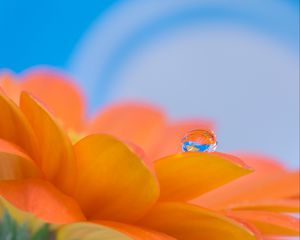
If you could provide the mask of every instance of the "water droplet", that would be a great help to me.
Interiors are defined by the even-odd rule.
[[[216,150],[217,146],[216,136],[213,131],[209,130],[197,129],[190,131],[186,133],[181,142],[182,144],[182,151],[185,152],[213,152]]]

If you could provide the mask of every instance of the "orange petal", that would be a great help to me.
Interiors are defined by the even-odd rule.
[[[255,225],[264,235],[279,236],[299,236],[300,230],[299,219],[294,217],[277,213],[258,211],[231,211],[233,212],[228,212],[228,216],[245,221],[247,221]]]
[[[11,99],[17,104],[19,103],[19,97],[21,90],[20,83],[15,80],[13,74],[9,71],[4,71],[0,73],[0,88],[4,89],[3,90],[9,97]]]
[[[31,157],[36,160],[37,158],[37,143],[35,135],[28,121],[24,115],[14,102],[9,99],[0,88],[0,138],[4,139],[17,145],[21,147]]]
[[[56,240],[110,240],[133,240],[133,239],[113,229],[98,224],[86,223],[74,223],[72,224],[67,224],[57,229],[56,234]]]
[[[77,203],[71,198],[65,195],[58,190],[51,184],[45,181],[37,179],[23,179],[25,180],[20,180],[0,181],[0,195],[4,197],[8,201],[14,205],[21,210],[30,212],[37,216],[37,217],[49,222],[58,223],[67,223],[77,221],[81,221],[85,219]]]
[[[26,91],[29,92],[37,98],[44,102],[54,114],[57,117],[62,120],[65,126],[74,130],[80,130],[83,122],[84,114],[85,103],[80,89],[76,86],[72,80],[57,71],[52,70],[48,69],[35,69],[25,74],[22,80],[21,84],[21,88]]]
[[[272,179],[266,182],[264,189],[258,189],[257,191],[258,195],[259,193],[260,199],[275,198],[281,198],[298,197],[299,199],[300,191],[300,175],[299,171],[295,171],[297,172],[287,172],[274,179]]]
[[[216,189],[208,193],[193,201],[195,203],[205,207],[217,209],[222,209],[227,208],[236,204],[246,204],[250,202],[255,202],[264,200],[277,199],[289,197],[298,196],[299,192],[299,175],[296,173],[290,173],[275,161],[264,156],[251,155],[238,155],[248,164],[256,170],[248,175],[234,181],[221,188]]]
[[[298,238],[284,237],[274,237],[270,236],[272,237],[264,237],[263,240],[298,240]]]
[[[146,166],[126,145],[112,137],[107,135],[90,135],[76,143],[75,148],[75,152],[78,162],[78,185],[75,195],[83,209],[89,219],[100,219],[124,221],[132,221],[137,219],[142,216],[157,199],[159,194],[158,186],[156,180]]]
[[[27,225],[30,232],[35,232],[46,223],[32,214],[26,211],[23,211],[17,208],[12,204],[0,196],[0,219],[2,219],[4,213],[8,213],[13,220],[19,225],[24,224],[24,223]]]
[[[39,141],[39,146],[41,154],[40,157],[40,166],[47,179],[52,182],[64,192],[69,193],[73,191],[76,178],[76,164],[72,147],[69,139],[60,127],[44,108],[28,94],[23,92],[21,95],[20,103],[20,107],[25,114],[32,126]]]
[[[142,147],[146,153],[151,152],[156,145],[165,127],[165,119],[162,113],[158,110],[152,107],[148,106],[144,104],[132,103],[120,103],[109,107],[100,112],[91,123],[89,127],[89,131],[95,133],[105,133],[110,134],[123,140],[131,142]]]
[[[299,240],[299,238],[297,237],[278,237],[270,236],[266,236],[262,239],[265,240]]]
[[[250,194],[257,197],[254,199],[262,199],[279,198],[299,196],[300,186],[299,171],[294,172],[286,170],[283,166],[273,159],[263,156],[251,154],[239,154],[238,156],[250,166],[254,168],[255,170],[254,174],[249,175],[246,179],[247,179],[249,186],[247,186],[248,198]],[[245,198],[247,194],[243,194],[244,198]]]
[[[168,126],[164,131],[157,145],[157,146],[151,155],[152,159],[156,159],[167,156],[173,154],[181,152],[181,140],[186,133],[187,132],[194,129],[208,129],[210,130],[214,128],[214,124],[212,122],[205,120],[190,120],[188,121],[183,121],[174,123]]]
[[[258,154],[250,153],[234,153],[235,156],[237,156],[249,165],[255,169],[255,174],[254,172],[255,177],[253,177],[252,181],[254,181],[258,176],[262,176],[268,173],[268,175],[276,175],[279,173],[287,172],[286,171],[285,167],[281,164],[275,159],[268,156]]]
[[[135,240],[175,240],[175,238],[168,236],[165,234],[161,233],[151,230],[136,226],[122,223],[118,222],[100,221],[95,221],[96,223],[104,225],[112,228],[118,230],[118,231],[123,233]]]
[[[223,154],[213,153],[184,153],[180,154],[169,156],[156,161],[154,163],[155,170],[161,187],[161,200],[189,200],[226,183],[251,172],[251,170],[236,158],[232,156]]]
[[[290,212],[290,213],[294,212],[296,213],[300,211],[300,204],[299,199],[275,199],[271,200],[262,200],[250,202],[246,202],[230,206],[230,208],[237,210],[261,210],[275,212]]]
[[[197,240],[201,239],[218,240],[220,239],[225,240],[257,240],[256,236],[249,230],[242,225],[228,218],[221,215],[199,207],[182,203],[174,203],[171,202],[167,203],[162,203],[155,206],[140,222],[141,225],[167,234],[174,237],[179,240]]]
[[[33,177],[41,177],[41,173],[33,161],[24,153],[16,146],[9,142],[0,139],[0,180],[9,180],[26,178]]]

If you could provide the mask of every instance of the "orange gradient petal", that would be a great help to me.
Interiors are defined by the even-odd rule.
[[[261,233],[265,235],[276,236],[299,236],[300,232],[300,226],[299,219],[294,217],[277,213],[268,212],[260,211],[231,211],[233,212],[228,212],[228,216],[238,219],[240,219],[243,221],[247,221],[255,225],[255,227],[259,229]]]
[[[123,140],[129,141],[142,147],[146,153],[151,152],[156,145],[165,127],[165,118],[160,111],[156,109],[145,104],[131,103],[120,103],[108,107],[99,113],[94,119],[91,123],[89,127],[89,131],[93,133],[103,133],[110,134]]]
[[[24,115],[14,102],[7,97],[0,89],[0,138],[4,139],[17,145],[23,149],[27,154],[35,160],[37,160],[37,141],[34,133],[28,121]]]
[[[183,121],[174,123],[169,125],[164,131],[155,149],[151,155],[152,159],[156,159],[164,157],[173,154],[182,152],[181,151],[181,140],[186,133],[191,130],[196,129],[206,129],[210,130],[214,129],[214,125],[212,122],[205,120],[190,120],[188,121]]]
[[[287,172],[283,165],[279,163],[276,159],[272,158],[272,157],[259,154],[251,153],[237,153],[239,152],[233,154],[237,156],[249,165],[255,169],[255,174],[254,172],[255,177],[253,177],[252,181],[254,181],[259,176],[261,177],[267,173],[269,174],[267,175],[276,175],[279,173]]]
[[[66,127],[75,130],[80,130],[82,127],[84,115],[85,101],[84,103],[83,95],[78,87],[68,78],[64,75],[56,71],[49,69],[44,69],[38,68],[30,71],[24,75],[21,82],[21,86],[22,90],[30,93],[37,98],[46,104],[56,117],[62,120],[62,121]]]
[[[33,177],[40,177],[42,176],[39,170],[34,162],[24,153],[15,145],[0,138],[0,180],[10,180],[26,178]]]
[[[29,232],[35,232],[42,227],[45,223],[44,221],[38,218],[33,214],[27,211],[23,211],[16,207],[0,195],[0,216],[1,220],[3,219],[3,215],[4,213],[9,214],[9,215],[19,226],[25,223],[28,227]],[[3,237],[0,233],[0,236],[1,240],[3,240]],[[19,238],[19,240],[24,240],[26,239],[21,239]],[[2,228],[1,224],[0,225]]]
[[[229,206],[229,208],[236,210],[260,210],[274,212],[283,212],[296,213],[300,211],[300,204],[299,199],[275,199],[271,200],[261,200],[250,202],[246,202]]]
[[[28,119],[32,126],[39,141],[39,146],[41,154],[40,157],[40,166],[47,180],[49,180],[66,193],[71,193],[74,189],[77,169],[73,151],[70,141],[65,133],[46,110],[35,100],[28,94],[23,92],[20,99],[20,107]]]
[[[216,189],[194,200],[192,202],[201,206],[221,210],[219,209],[229,208],[234,205],[247,204],[253,202],[254,204],[258,201],[271,200],[278,200],[282,198],[294,197],[299,196],[299,173],[293,173],[286,170],[274,160],[264,156],[254,155],[246,154],[248,155],[243,155],[239,154],[238,156],[250,166],[254,168],[254,172],[248,175],[234,181],[221,188]]]
[[[174,155],[163,158],[154,162],[155,169],[161,188],[161,200],[189,200],[194,198],[235,179],[251,172],[251,169],[250,169],[236,158],[230,155],[215,153],[183,153]]]
[[[174,203],[170,202],[168,203],[162,203],[157,205],[143,218],[139,224],[143,226],[163,232],[180,240],[197,240],[201,239],[218,240],[257,240],[256,235],[242,225],[228,218],[221,215],[199,207],[182,203]]]
[[[245,181],[248,181],[247,191],[248,193],[248,197],[246,192],[242,194],[244,199],[251,196],[249,195],[255,196],[255,199],[266,199],[277,198],[294,197],[299,196],[300,186],[299,171],[289,171],[283,167],[283,165],[271,158],[264,156],[252,154],[238,154],[238,156],[250,166],[254,168],[255,172],[245,178]]]
[[[75,195],[83,209],[89,219],[95,220],[100,219],[124,221],[132,221],[137,219],[143,215],[152,205],[157,200],[159,192],[156,180],[144,163],[125,145],[111,136],[98,134],[100,135],[90,135],[76,143],[74,147],[78,164],[79,173],[78,174],[78,183]]]
[[[291,173],[284,173],[278,176],[269,178],[267,174],[264,181],[263,179],[260,184],[251,183],[242,179],[232,183],[219,189],[217,189],[194,200],[193,199],[193,203],[205,207],[217,209],[222,209],[234,207],[235,205],[246,204],[253,202],[253,204],[270,200],[277,200],[294,197],[298,198],[299,194],[299,172],[293,172]]]
[[[0,87],[9,97],[11,99],[17,104],[19,103],[19,97],[21,90],[20,83],[14,78],[13,74],[9,71],[4,71],[0,73]]]
[[[15,206],[21,210],[30,212],[37,216],[37,217],[49,222],[56,223],[68,223],[72,222],[85,220],[85,219],[77,203],[71,198],[65,195],[48,182],[42,180],[36,179],[27,179],[21,180],[0,181],[0,195]]]
[[[126,224],[118,222],[100,221],[95,221],[96,223],[104,225],[112,228],[117,230],[118,231],[123,233],[135,240],[174,240],[176,239],[172,237],[162,233],[140,227],[133,225]]]
[[[298,197],[299,199],[300,193],[300,173],[299,171],[296,171],[292,172],[287,172],[281,175],[276,178],[266,181],[263,191],[262,189],[257,189],[253,194],[258,194],[260,199],[281,198],[287,198]]]

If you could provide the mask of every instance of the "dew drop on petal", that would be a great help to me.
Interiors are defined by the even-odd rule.
[[[190,131],[186,133],[182,139],[181,143],[183,153],[184,152],[213,152],[216,150],[217,146],[216,136],[213,131],[209,130],[197,129]]]

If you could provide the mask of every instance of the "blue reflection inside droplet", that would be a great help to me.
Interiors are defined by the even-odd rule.
[[[188,142],[183,142],[182,145],[182,151],[187,152],[204,152],[209,151],[209,150],[212,145],[210,144],[201,144],[191,141],[186,141]]]

